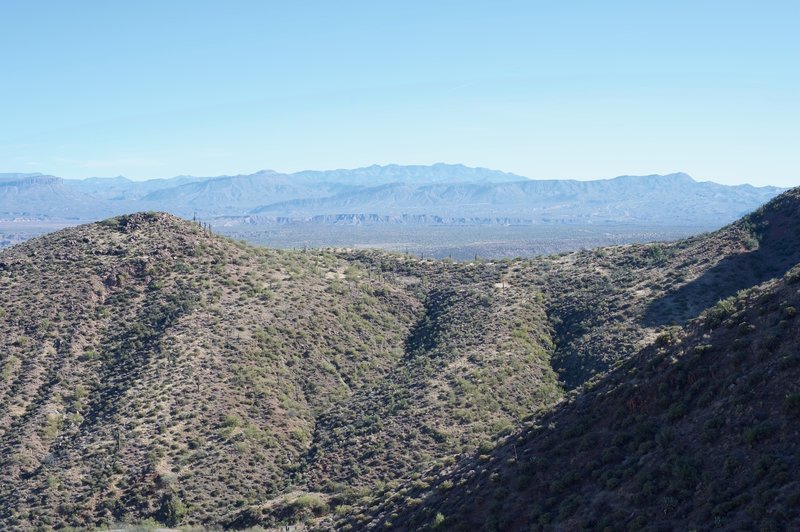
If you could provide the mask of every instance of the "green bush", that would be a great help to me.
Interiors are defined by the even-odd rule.
[[[158,516],[159,520],[168,526],[173,527],[180,523],[187,513],[187,508],[177,495],[173,493],[164,499]]]
[[[714,328],[721,324],[724,320],[732,315],[736,310],[734,297],[729,297],[718,302],[712,307],[706,311],[704,322],[707,328]]]
[[[292,507],[296,514],[308,513],[309,512],[316,516],[324,514],[328,509],[328,505],[319,494],[305,494],[296,498],[291,504]]]

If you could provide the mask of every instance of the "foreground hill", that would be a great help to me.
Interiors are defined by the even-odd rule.
[[[517,268],[510,282],[543,286],[547,299],[546,307],[558,347],[553,360],[568,388],[572,388],[630,356],[653,339],[660,328],[683,323],[718,301],[745,289],[782,275],[800,261],[800,189],[794,189],[776,198],[754,212],[715,232],[671,243],[611,247],[531,260],[529,267]]]
[[[795,516],[786,510],[798,481],[792,448],[790,419],[784,396],[794,394],[792,352],[795,347],[796,270],[777,282],[800,258],[800,191],[794,189],[720,231],[671,244],[622,246],[529,260],[456,263],[369,251],[284,251],[255,248],[216,236],[199,226],[162,213],[140,213],[62,231],[4,250],[0,256],[0,528],[89,527],[118,522],[241,528],[303,522],[323,528],[413,528],[436,524],[468,529],[581,528],[604,516],[610,529],[647,524],[671,527],[774,523],[781,528]],[[748,478],[747,457],[779,464],[767,477]],[[714,471],[731,467],[731,483],[711,488]],[[737,486],[753,496],[734,504],[729,486]],[[747,512],[749,522],[739,510],[756,500],[764,504]],[[781,485],[769,487],[758,479],[777,476]],[[708,426],[723,435],[707,439]],[[705,453],[713,469],[698,463]]]
[[[63,232],[16,247],[2,254],[0,284],[3,301],[3,377],[0,387],[1,504],[4,525],[77,525],[150,517],[173,523],[185,518],[183,509],[191,507],[192,523],[218,519],[229,509],[277,492],[286,485],[288,472],[305,452],[313,432],[315,413],[335,398],[346,396],[386,371],[401,354],[398,348],[420,305],[406,293],[388,287],[379,294],[354,279],[346,286],[337,279],[345,264],[331,256],[262,252],[210,237],[197,227],[165,215],[136,215]],[[366,297],[375,303],[368,321],[359,311]]]
[[[152,518],[165,523],[223,524],[237,518],[243,508],[269,500],[309,478],[316,488],[331,480],[352,481],[357,461],[403,431],[404,446],[385,449],[388,459],[352,485],[369,485],[425,467],[444,454],[490,440],[498,429],[514,427],[528,411],[554,402],[560,395],[548,358],[551,348],[541,308],[530,304],[517,315],[511,296],[501,296],[497,268],[433,263],[400,258],[393,264],[365,266],[330,253],[259,250],[209,235],[199,227],[164,214],[136,214],[59,232],[12,248],[0,254],[2,377],[0,384],[0,522],[5,526],[77,526]],[[486,380],[486,386],[453,390],[466,379]],[[531,397],[522,390],[542,384],[541,391]],[[382,413],[371,408],[370,397],[386,408]],[[435,397],[458,393],[457,403]],[[333,460],[343,452],[353,459]],[[383,414],[388,428],[380,433]]]
[[[412,482],[384,495],[384,502],[335,524],[334,528],[396,529],[501,530],[680,530],[721,528],[727,530],[794,530],[800,522],[800,444],[796,425],[800,416],[800,360],[797,349],[800,338],[800,265],[783,277],[724,300],[687,325],[659,336],[654,343],[523,430],[504,439],[497,448],[448,468],[430,471],[424,485]]]

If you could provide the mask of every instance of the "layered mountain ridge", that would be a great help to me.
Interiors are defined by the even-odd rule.
[[[233,225],[238,224],[272,224],[276,220],[323,223],[338,216],[358,216],[387,223],[412,215],[434,224],[448,224],[450,220],[513,220],[513,224],[562,223],[572,224],[629,223],[716,228],[735,219],[780,193],[777,187],[728,186],[695,181],[686,174],[631,176],[592,181],[558,180],[530,180],[518,175],[482,168],[472,168],[461,165],[436,164],[429,166],[376,165],[350,170],[308,171],[286,174],[265,170],[248,175],[205,177],[179,176],[175,178],[131,181],[122,177],[69,180],[38,174],[0,174],[0,219],[29,214],[50,219],[95,220],[128,212],[154,210]],[[12,194],[9,184],[17,183]]]

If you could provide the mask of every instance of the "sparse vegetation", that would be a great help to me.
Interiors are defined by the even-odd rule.
[[[134,214],[57,233],[4,250],[0,256],[0,339],[0,525],[8,529],[94,527],[119,522],[238,528],[294,524],[323,529],[533,529],[597,527],[601,529],[672,528],[785,528],[799,517],[790,501],[800,464],[790,425],[798,420],[797,267],[800,257],[797,191],[717,233],[668,244],[621,246],[544,258],[469,262],[439,261],[377,251],[258,249],[214,235],[196,225],[159,213]]]

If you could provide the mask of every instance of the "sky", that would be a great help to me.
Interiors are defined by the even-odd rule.
[[[596,179],[621,175],[686,172],[699,180],[785,186],[800,185],[800,1],[575,0],[275,1],[82,1],[0,0],[0,172],[40,172],[72,178],[120,175],[140,179],[188,174],[206,176],[272,169],[283,172],[390,164],[458,163],[499,169],[537,179]]]

